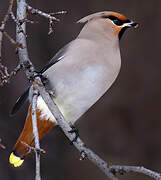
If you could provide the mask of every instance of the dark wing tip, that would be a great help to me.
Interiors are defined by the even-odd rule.
[[[41,69],[40,73],[42,73],[42,74],[52,66],[63,59],[64,58],[66,53],[67,53],[68,49],[71,45],[73,41],[72,41],[66,45],[58,51],[55,55],[49,62],[50,63],[46,63],[48,64],[46,65]]]
[[[29,95],[29,87],[17,100],[15,104],[11,110],[10,115],[11,116],[15,115],[20,109],[27,99]]]

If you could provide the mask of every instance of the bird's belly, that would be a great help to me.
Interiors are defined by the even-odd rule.
[[[118,74],[119,70],[113,71],[105,68],[101,66],[97,66],[93,67],[89,67],[73,76],[73,73],[67,75],[62,79],[58,80],[56,74],[55,75],[52,81],[56,81],[51,83],[54,84],[55,93],[55,97],[54,99],[60,110],[64,116],[67,121],[70,122],[75,123],[76,120],[81,116],[99,99],[107,90],[112,84],[116,78]]]

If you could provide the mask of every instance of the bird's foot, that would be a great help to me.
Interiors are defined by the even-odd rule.
[[[74,125],[70,125],[71,128],[73,128],[69,131],[68,132],[72,134],[73,134],[74,132],[75,136],[71,142],[71,145],[73,145],[73,142],[76,142],[79,136],[79,134],[78,130]]]
[[[80,160],[85,160],[87,157],[87,153],[86,155],[85,151],[81,151],[81,155]]]

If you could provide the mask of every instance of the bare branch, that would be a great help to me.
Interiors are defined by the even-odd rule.
[[[22,69],[23,69],[23,66],[21,64],[17,64],[19,65],[15,68],[14,69],[10,74],[9,80],[13,77]]]
[[[49,19],[49,30],[48,34],[49,36],[52,32],[53,34],[53,27],[54,21],[59,22],[60,20],[52,15],[65,14],[66,12],[67,11],[62,11],[54,13],[52,13],[48,14],[37,9],[35,9],[27,4],[27,7],[29,11],[33,14],[37,14],[46,18]]]
[[[50,15],[55,15],[66,14],[67,12],[68,11],[63,11],[65,10],[61,11],[50,13]]]
[[[14,68],[14,69],[9,75],[8,71],[7,67],[6,67],[1,64],[0,65],[0,86],[4,86],[2,85],[9,83],[12,78],[22,69],[23,69],[23,66],[20,64],[18,64],[18,66]],[[4,71],[1,70],[2,68],[3,70]]]
[[[9,17],[10,12],[12,11],[13,5],[15,0],[10,0],[10,1],[7,13],[5,16],[3,22],[2,20],[2,24],[4,24],[4,26],[5,26],[7,21]],[[6,27],[4,27],[4,28],[5,28]]]
[[[133,172],[144,174],[148,176],[157,180],[161,180],[161,174],[156,172],[143,167],[133,166],[125,166],[113,165],[109,167],[114,174],[118,173],[122,175],[126,173]]]
[[[27,49],[26,36],[25,37],[26,31],[26,23],[25,21],[20,25],[17,22],[16,31],[16,38],[18,43],[22,44],[23,48],[24,49],[18,48],[18,52],[20,61],[20,65],[21,64],[24,66],[27,78],[31,80],[32,77],[34,77],[34,68],[29,58]],[[36,149],[40,149],[38,132],[37,127],[36,111],[37,99],[38,94],[37,90],[33,84],[33,91],[32,108],[32,119],[33,129],[33,133],[35,140],[35,145]],[[25,19],[26,13],[26,5],[25,0],[17,0],[17,18],[18,22],[21,22],[20,21]],[[35,150],[36,160],[36,171],[35,180],[41,180],[40,171],[40,154],[36,151]],[[18,26],[22,26],[21,27],[24,33],[20,33],[19,31],[20,27]]]
[[[9,15],[12,10],[14,2],[14,0],[10,0],[9,6],[7,11],[6,15],[5,15],[1,25],[0,28],[1,32],[0,30],[0,62],[1,60],[1,51],[2,45],[3,31],[5,28],[6,23],[9,17]]]
[[[14,0],[10,0],[9,6],[6,14],[4,17],[4,18],[0,27],[0,76],[1,74],[0,79],[0,85],[4,85],[3,84],[8,82],[7,80],[9,76],[8,69],[8,68],[3,65],[2,62],[2,53],[1,55],[2,51],[1,53],[2,47],[3,31],[5,30],[5,26],[7,21],[9,17],[9,15],[12,10],[14,2]]]
[[[19,29],[19,32],[17,33],[23,33],[25,36],[25,34],[21,26],[21,24],[19,20],[17,19],[16,18],[13,12],[10,12],[10,15],[13,20]]]
[[[29,11],[31,11],[32,14],[37,14],[50,20],[59,22],[60,20],[56,18],[53,16],[51,16],[51,15],[41,11],[32,7],[27,4],[26,5]]]
[[[29,154],[32,150],[34,153],[37,151],[37,153],[41,154],[45,154],[47,152],[45,150],[41,148],[39,149],[36,148],[29,145],[22,141],[20,142],[25,145],[29,150]]]
[[[35,147],[36,149],[40,149],[39,138],[38,131],[37,122],[36,113],[37,101],[38,95],[38,91],[36,87],[38,85],[34,84],[33,84],[32,88],[33,90],[32,105],[32,121],[33,129],[33,133],[35,140]],[[41,180],[40,171],[40,153],[37,152],[39,151],[35,151],[36,159],[36,173],[35,180]]]
[[[23,49],[23,48],[22,44],[17,42],[4,30],[2,32],[11,43],[12,44],[15,46],[20,48]]]
[[[26,31],[26,22],[23,22],[21,25],[21,27],[24,33],[19,33],[19,26],[17,23],[16,30],[16,39],[19,44],[22,44],[23,48],[23,49],[18,47],[18,51],[20,62],[23,66],[25,69],[26,75],[28,79],[31,79],[34,73],[34,68],[32,64],[32,63],[29,58],[27,49],[26,36],[25,37]],[[25,19],[26,15],[26,4],[25,0],[17,0],[17,17],[18,21],[20,21],[24,19]]]

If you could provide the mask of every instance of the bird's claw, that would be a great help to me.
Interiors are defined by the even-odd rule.
[[[87,153],[86,155],[85,151],[81,151],[81,155],[80,160],[85,160],[87,157]]]
[[[74,126],[72,125],[69,127],[73,128],[69,131],[68,132],[72,134],[73,134],[74,132],[75,136],[71,142],[71,145],[73,145],[73,142],[76,142],[79,136],[79,134],[78,129]]]

